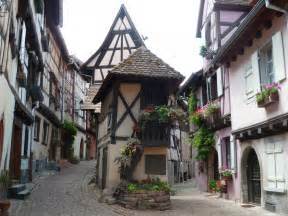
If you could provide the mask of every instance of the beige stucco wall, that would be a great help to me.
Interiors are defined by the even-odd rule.
[[[81,131],[78,130],[73,144],[74,152],[74,156],[75,156],[80,159],[85,159],[86,153],[87,144],[86,139],[86,134]],[[80,158],[80,150],[81,140],[83,140],[83,158]]]
[[[11,141],[13,128],[14,112],[15,102],[14,97],[8,86],[7,82],[3,75],[0,75],[0,85],[2,90],[0,92],[0,119],[4,118],[4,131],[3,150],[1,164],[1,170],[4,169],[5,159],[6,161],[6,168],[9,168],[10,155]]]
[[[36,116],[40,118],[39,137],[39,141],[33,140],[32,153],[33,151],[33,159],[37,160],[41,160],[48,159],[49,154],[49,150],[51,142],[52,134],[52,123],[48,120],[42,115],[40,113],[36,112]],[[44,121],[48,123],[49,124],[48,139],[48,144],[46,145],[42,144],[43,142],[43,134],[44,132],[43,127]]]
[[[288,62],[288,34],[287,21],[285,21],[285,16],[278,18],[274,18],[272,28],[268,30],[263,30],[261,39],[253,39],[253,46],[249,48],[245,48],[245,55],[238,55],[237,61],[231,64],[230,71],[231,104],[232,122],[232,130],[238,129],[258,123],[270,118],[277,116],[280,114],[288,112],[288,101],[287,92],[288,84],[287,80]],[[280,92],[279,104],[275,106],[272,106],[266,109],[258,108],[256,102],[255,96],[251,101],[247,101],[245,93],[245,80],[244,75],[245,73],[244,68],[247,63],[250,59],[252,54],[258,49],[262,47],[267,42],[271,39],[272,35],[281,30],[282,32],[284,47],[284,54],[286,65],[286,79],[282,81],[281,86],[282,90]]]
[[[107,135],[108,131],[108,116],[107,116],[109,111],[109,107],[112,103],[113,95],[112,96],[112,91],[110,90],[106,97],[104,99],[101,104],[101,113],[99,118],[100,120],[99,126],[98,139],[100,139]],[[99,144],[101,144],[100,142]]]
[[[15,100],[11,90],[6,79],[7,78],[12,86],[16,86],[17,62],[16,57],[13,61],[12,57],[11,50],[9,42],[9,32],[10,28],[8,24],[8,20],[9,12],[3,14],[1,18],[1,23],[4,27],[3,31],[3,35],[6,35],[6,38],[0,37],[0,49],[1,47],[0,61],[6,63],[2,65],[2,69],[7,72],[7,77],[0,73],[0,84],[1,88],[0,95],[0,119],[4,118],[4,129],[3,146],[2,159],[0,162],[0,170],[4,170],[4,164],[6,164],[5,169],[9,169],[11,144],[13,127]],[[17,21],[16,16],[12,16],[11,23],[12,21],[15,28],[16,37],[18,35],[19,27]],[[12,4],[12,11],[15,15],[18,8],[18,2],[19,1],[15,0],[11,2]],[[7,48],[3,53],[3,50],[5,47]]]
[[[121,83],[120,86],[120,90],[119,90],[125,99],[128,105],[131,105],[134,100],[137,96],[141,89],[141,85],[137,83]],[[123,121],[121,125],[116,132],[116,136],[125,137],[129,137],[132,135],[134,123],[132,119],[129,114],[128,114],[124,121]],[[123,115],[126,111],[126,108],[123,103],[119,96],[118,98],[117,117],[117,123],[119,120]],[[140,97],[132,109],[132,112],[137,121],[139,116],[140,110]]]

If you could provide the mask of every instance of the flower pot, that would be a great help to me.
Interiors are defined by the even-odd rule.
[[[268,96],[270,97],[265,98],[263,101],[257,102],[257,106],[260,108],[264,108],[274,103],[280,102],[279,101],[279,93],[277,92],[273,93],[272,93]]]
[[[222,179],[226,181],[232,181],[233,180],[232,176],[222,176]]]

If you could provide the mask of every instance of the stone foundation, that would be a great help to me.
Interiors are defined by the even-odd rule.
[[[150,209],[154,209],[164,211],[162,210],[167,210],[171,209],[171,205],[170,194],[166,192],[161,192],[141,191],[136,191],[138,192],[133,192],[125,194],[120,198],[119,203],[126,208],[135,209],[139,209],[143,210]]]

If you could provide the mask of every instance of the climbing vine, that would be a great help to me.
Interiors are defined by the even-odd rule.
[[[209,130],[205,127],[203,126],[199,128],[199,129],[194,135],[191,139],[191,143],[193,147],[197,150],[197,154],[196,159],[202,161],[206,160],[208,158],[209,154],[213,147],[215,143],[214,134]]]

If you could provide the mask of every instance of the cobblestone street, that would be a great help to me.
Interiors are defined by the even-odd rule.
[[[34,190],[28,199],[24,201],[13,201],[11,215],[14,216],[97,216],[131,215],[136,216],[156,216],[160,215],[175,216],[184,216],[188,215],[199,216],[222,216],[226,215],[233,216],[274,216],[275,214],[270,213],[258,207],[248,208],[243,208],[231,201],[220,199],[214,196],[208,196],[205,194],[201,194],[193,188],[191,184],[180,185],[176,186],[177,192],[176,196],[172,197],[173,210],[163,212],[151,211],[133,211],[124,209],[116,205],[111,206],[97,201],[96,191],[88,185],[94,171],[94,161],[88,162],[82,162],[78,165],[71,165],[71,167],[64,169],[58,174],[38,180]]]

